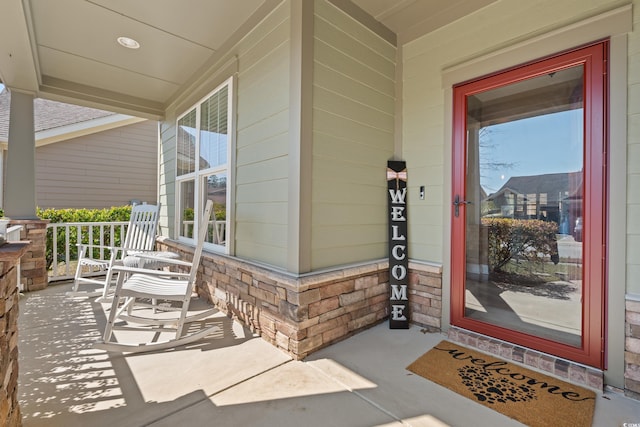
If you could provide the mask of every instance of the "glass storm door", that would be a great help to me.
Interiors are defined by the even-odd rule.
[[[452,203],[452,324],[481,333],[593,366],[602,367],[604,282],[602,269],[605,207],[604,188],[604,63],[606,44],[602,43],[454,87],[454,169]]]

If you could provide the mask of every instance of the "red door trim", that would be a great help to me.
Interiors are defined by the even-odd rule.
[[[464,316],[466,263],[465,256],[465,230],[466,216],[465,206],[461,204],[459,217],[455,217],[452,203],[451,209],[452,233],[451,256],[451,324],[463,328],[557,356],[599,368],[604,368],[606,283],[605,271],[606,245],[606,219],[607,205],[606,188],[607,142],[606,133],[607,94],[606,63],[609,41],[603,41],[476,80],[453,86],[453,121],[452,186],[451,203],[457,195],[463,199],[466,193],[465,182],[466,158],[466,99],[470,95],[543,74],[582,64],[585,70],[584,98],[585,102],[584,133],[585,139],[583,217],[584,236],[583,255],[583,305],[582,322],[583,338],[581,347],[576,347],[511,330],[468,318]]]

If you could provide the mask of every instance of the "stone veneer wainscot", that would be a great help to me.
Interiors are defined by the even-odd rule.
[[[197,281],[197,291],[200,296],[210,301],[221,310],[239,319],[264,339],[298,359],[302,359],[313,352],[381,322],[388,316],[389,298],[388,261],[371,262],[328,271],[296,276],[227,256],[204,252]],[[409,297],[411,322],[432,330],[441,330],[441,267],[410,262]],[[191,257],[192,248],[162,237],[158,243],[159,249],[179,252],[185,257]]]
[[[625,351],[625,394],[630,397],[640,400],[640,295],[627,295],[625,304],[626,306]]]

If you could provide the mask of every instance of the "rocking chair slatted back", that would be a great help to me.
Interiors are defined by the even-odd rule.
[[[125,251],[129,250],[140,251],[151,251],[154,247],[159,214],[159,207],[152,205],[137,205],[132,211],[124,242],[122,246]]]

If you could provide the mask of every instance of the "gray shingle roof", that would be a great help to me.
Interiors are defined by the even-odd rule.
[[[38,132],[75,124],[113,115],[117,114],[116,113],[48,100],[36,98],[34,104],[35,131]],[[10,93],[4,88],[0,94],[0,140],[6,141],[8,138],[10,103]]]
[[[555,173],[527,176],[518,176],[512,177],[495,193],[489,195],[488,200],[494,199],[499,196],[507,189],[520,194],[540,194],[544,193],[548,194],[548,202],[557,202],[567,197],[566,192],[575,192],[577,188],[581,189],[582,179],[582,172],[569,172],[567,173]]]

